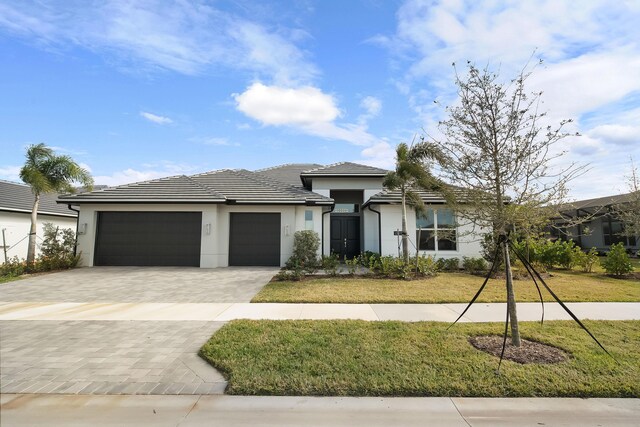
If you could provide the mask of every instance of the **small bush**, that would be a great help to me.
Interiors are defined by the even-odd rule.
[[[334,277],[338,275],[338,267],[340,263],[338,254],[335,253],[328,256],[322,256],[322,267],[326,274]]]
[[[9,277],[16,277],[20,276],[25,273],[27,268],[26,261],[20,259],[16,256],[12,257],[5,263],[0,265],[0,276]]]
[[[380,258],[380,254],[370,251],[364,251],[360,256],[360,261],[362,266],[366,268],[373,269]]]
[[[609,251],[606,256],[606,259],[601,263],[608,275],[618,276],[622,276],[632,272],[633,271],[633,267],[631,263],[630,258],[626,251],[622,242],[611,246]]]
[[[438,268],[438,270],[443,271],[458,271],[460,268],[460,260],[457,258],[441,258],[437,259],[436,264]]]
[[[575,246],[574,251],[575,264],[580,267],[583,272],[590,273],[592,272],[594,266],[598,260],[598,252],[596,248],[591,248],[588,252],[584,252],[581,248]]]
[[[412,258],[410,263],[416,266],[416,275],[421,276],[428,277],[437,275],[438,271],[439,271],[434,256],[424,256],[424,255],[416,258]]]
[[[463,261],[462,266],[465,271],[471,274],[477,274],[482,273],[487,271],[488,265],[484,258],[463,257]]]
[[[352,260],[346,259],[345,260],[345,265],[347,266],[347,270],[349,275],[355,275],[357,271],[358,267],[361,263],[361,261],[360,256],[356,256],[351,259]]]
[[[308,274],[312,274],[316,272],[320,265],[317,254],[320,244],[320,239],[315,231],[308,230],[294,232],[294,242],[293,253],[285,265],[288,270],[300,270],[304,273]]]

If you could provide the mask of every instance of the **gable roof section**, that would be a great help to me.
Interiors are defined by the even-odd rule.
[[[320,167],[302,172],[300,176],[305,177],[379,177],[383,177],[390,171],[370,166],[358,164],[350,162],[342,162]]]
[[[196,203],[220,203],[225,201],[224,196],[198,183],[191,178],[184,175],[170,177],[106,188],[90,192],[60,196],[59,202],[71,203],[90,202],[104,203],[121,202],[125,203],[138,202],[144,203],[157,202]]]
[[[29,186],[23,184],[0,180],[0,211],[6,211],[31,213],[34,200],[34,196]],[[56,203],[57,194],[42,194],[39,202],[38,214],[47,215],[71,217],[76,217],[77,213],[62,205]]]
[[[236,203],[255,204],[332,204],[333,200],[299,187],[295,187],[261,174],[245,170],[220,170],[189,176],[182,175],[118,186],[85,193],[60,196],[57,202],[74,204],[87,203],[223,203],[232,204]]]
[[[558,210],[562,212],[570,210],[577,210],[575,209],[586,210],[596,208],[604,208],[620,204],[628,203],[633,200],[633,193],[623,194],[582,200],[566,203],[558,207]]]
[[[242,169],[240,170],[226,170],[210,172],[193,176],[195,181],[209,188],[214,188],[226,197],[228,203],[266,203],[311,204],[332,204],[333,200],[302,188],[293,186],[261,174]]]
[[[401,191],[399,190],[384,190],[372,196],[364,205],[373,204],[398,204],[402,202]],[[440,192],[422,190],[414,191],[418,193],[425,204],[445,204],[446,200]]]
[[[308,170],[316,169],[323,166],[319,164],[307,163],[299,163],[295,164],[286,164],[278,166],[257,170],[254,172],[296,187],[302,187],[301,173]]]

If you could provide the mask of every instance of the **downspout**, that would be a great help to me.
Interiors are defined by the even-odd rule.
[[[378,218],[378,244],[379,250],[378,252],[380,256],[382,256],[381,245],[381,212],[375,210],[371,208],[371,204],[368,204],[367,207],[369,210],[377,214]]]
[[[321,239],[321,243],[322,247],[321,251],[321,255],[324,256],[324,216],[328,213],[334,212],[333,211],[335,207],[335,203],[331,206],[330,210],[323,212],[321,216],[321,235],[322,233]]]
[[[68,209],[73,211],[77,213],[76,228],[75,238],[74,251],[74,257],[77,256],[77,245],[78,239],[79,221],[79,217],[80,211],[73,208],[71,204],[68,204]]]

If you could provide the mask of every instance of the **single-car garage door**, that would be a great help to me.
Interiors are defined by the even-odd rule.
[[[200,266],[202,212],[98,212],[94,262],[95,266]]]
[[[230,213],[229,265],[236,266],[280,266],[280,213]]]

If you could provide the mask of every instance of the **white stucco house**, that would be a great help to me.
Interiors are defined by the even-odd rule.
[[[290,164],[255,171],[241,170],[221,170],[190,176],[177,176],[59,197],[58,202],[79,209],[78,230],[78,251],[82,253],[81,266],[113,265],[171,265],[210,268],[234,265],[282,266],[292,254],[294,233],[299,230],[314,230],[321,238],[321,253],[351,257],[366,250],[387,255],[398,255],[398,236],[393,233],[401,227],[401,211],[399,194],[384,190],[382,183],[386,170],[359,164],[345,162],[326,166],[314,164]],[[480,256],[480,237],[458,227],[455,214],[445,206],[443,197],[435,193],[421,192],[429,210],[425,217],[419,217],[411,210],[408,216],[410,240],[421,248],[421,253],[444,257]]]
[[[5,252],[7,259],[16,256],[21,259],[26,258],[28,246],[28,235],[30,231],[32,209],[34,198],[30,187],[23,184],[0,180],[0,263],[5,262]],[[59,228],[69,228],[76,231],[77,212],[70,210],[67,206],[56,203],[57,194],[43,194],[39,204],[36,237],[36,256],[39,252],[39,245],[42,241],[44,223],[52,223]]]

